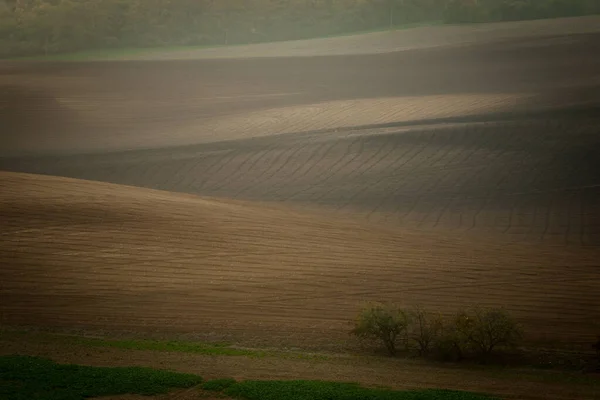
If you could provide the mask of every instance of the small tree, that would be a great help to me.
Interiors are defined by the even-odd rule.
[[[472,350],[481,361],[486,361],[493,352],[500,347],[513,347],[517,345],[522,336],[522,331],[518,324],[502,309],[486,309],[476,308],[469,312],[460,312],[455,319],[455,329],[457,342],[467,347],[467,350]]]
[[[445,361],[459,361],[465,358],[465,354],[468,348],[468,341],[467,343],[468,333],[467,325],[468,318],[465,312],[461,312],[456,315],[454,319],[443,323],[441,329],[439,337],[435,344],[436,353],[438,357]]]
[[[356,327],[350,333],[360,338],[373,338],[382,341],[390,355],[396,355],[396,342],[399,335],[406,331],[408,323],[408,318],[406,312],[399,308],[391,305],[378,304],[374,304],[366,307],[360,312],[354,326]]]
[[[420,356],[428,354],[434,342],[438,340],[442,331],[443,325],[441,317],[431,313],[419,307],[417,307],[409,312],[409,326],[407,330],[407,334],[408,340],[414,343]]]

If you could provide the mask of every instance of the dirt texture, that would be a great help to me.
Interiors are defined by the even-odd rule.
[[[585,20],[560,20],[553,35],[536,31],[529,25],[489,25],[485,35],[474,34],[473,28],[445,27],[473,40],[458,46],[445,45],[394,52],[332,56],[100,62],[7,62],[0,65],[0,123],[5,127],[0,134],[0,169],[90,179],[209,196],[322,207],[366,218],[373,222],[414,229],[499,234],[517,240],[580,246],[597,246],[600,242],[600,182],[598,125],[600,121],[600,37],[589,29],[569,36],[557,34],[565,29],[583,29],[589,21]],[[376,41],[370,35],[334,39],[364,41]],[[423,27],[401,35],[425,35]]]
[[[384,37],[355,38],[358,51],[320,55],[240,58],[255,50],[230,50],[229,57],[198,55],[178,59],[92,62],[1,62],[0,67],[0,308],[1,324],[130,333],[135,335],[230,340],[245,344],[344,350],[353,344],[347,333],[355,313],[366,300],[390,301],[433,308],[447,315],[463,306],[504,306],[523,323],[529,340],[556,342],[589,349],[598,332],[600,269],[600,36],[587,19],[560,21],[565,31],[548,29],[544,33],[528,24],[446,28],[455,33],[452,45],[397,44],[405,50],[389,52],[400,32],[388,37],[387,50],[368,53],[359,50]],[[278,365],[257,367],[257,376],[320,377],[319,372]],[[228,370],[251,376],[252,367],[243,363]],[[440,38],[439,27],[410,34]],[[353,365],[341,377],[369,374]],[[398,377],[372,375],[370,379],[397,382]],[[532,397],[543,392],[529,386]],[[333,46],[326,40],[313,45]]]
[[[4,224],[0,242],[3,323],[67,327],[71,326],[138,332],[159,331],[247,341],[309,347],[341,345],[350,339],[347,333],[355,313],[365,301],[389,301],[429,307],[448,315],[463,306],[504,306],[524,323],[530,338],[540,340],[559,339],[589,347],[596,335],[594,318],[600,305],[597,293],[599,248],[532,244],[505,240],[494,235],[478,237],[379,226],[354,218],[331,217],[325,211],[298,211],[290,207],[213,199],[125,186],[36,175],[1,172],[0,217]]]

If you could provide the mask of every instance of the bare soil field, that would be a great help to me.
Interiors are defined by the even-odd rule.
[[[1,173],[0,218],[3,222],[0,246],[3,324],[73,327],[147,333],[182,334],[302,347],[345,346],[351,321],[363,302],[380,300],[423,305],[447,314],[465,305],[502,306],[514,313],[524,325],[531,340],[560,340],[588,349],[597,329],[595,318],[600,308],[597,292],[600,249],[528,244],[501,240],[378,227],[349,218],[332,218],[325,212],[301,212],[289,207],[212,199],[104,183],[6,172]]]
[[[0,160],[0,166],[7,169],[65,176],[226,198],[308,205],[361,216],[375,222],[427,231],[492,233],[520,240],[547,242],[557,245],[596,246],[600,243],[600,138],[596,132],[600,118],[575,116],[559,117],[549,115],[542,119],[507,122],[464,123],[406,129],[395,128],[300,135],[296,134],[208,145],[102,154],[53,156]]]
[[[516,39],[433,49],[423,49],[371,55],[269,58],[98,62],[6,62],[0,65],[2,124],[8,127],[0,137],[1,155],[98,152],[197,144],[310,131],[386,123],[403,123],[448,117],[463,117],[497,112],[512,113],[585,104],[598,104],[600,57],[600,33],[557,37],[549,45],[544,38]]]
[[[446,315],[471,304],[505,307],[524,325],[528,341],[588,350],[598,332],[600,277],[600,34],[592,18],[557,25],[546,22],[435,28],[421,30],[234,49],[214,49],[192,54],[153,55],[154,60],[90,62],[1,62],[0,72],[0,323],[70,331],[234,342],[246,346],[298,347],[304,349],[345,350],[358,345],[348,334],[352,318],[365,301],[389,301],[432,308]],[[398,387],[442,387],[480,390],[520,399],[585,399],[597,395],[597,389],[579,391],[553,383],[533,383],[529,377],[503,379],[436,367],[344,362],[316,365],[307,361],[228,359],[142,353],[71,351],[30,343],[3,341],[0,352],[48,355],[60,360],[111,365],[140,364],[173,368],[214,377],[355,380]]]
[[[600,38],[592,32],[569,36],[529,35],[519,39],[491,40],[491,36],[474,44],[381,54],[314,57],[58,63],[6,63],[0,66],[4,109],[0,118],[6,127],[0,135],[0,169],[90,179],[201,195],[322,207],[405,228],[507,235],[514,240],[540,241],[555,244],[595,246],[600,242],[600,175],[597,127],[600,120]]]

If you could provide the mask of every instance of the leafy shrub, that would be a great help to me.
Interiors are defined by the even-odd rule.
[[[350,333],[360,338],[381,340],[389,354],[393,356],[397,354],[397,340],[401,334],[405,332],[408,325],[408,317],[406,312],[399,308],[392,305],[377,304],[373,304],[364,308],[359,314],[355,323],[355,327]]]
[[[502,309],[489,309],[475,308],[467,311],[460,311],[446,328],[440,348],[445,356],[459,360],[464,358],[468,355],[472,355],[480,361],[486,362],[495,350],[502,347],[515,347],[522,337],[522,331],[518,324]]]
[[[448,361],[455,362],[463,360],[466,356],[466,352],[468,345],[460,334],[459,334],[455,324],[453,324],[454,320],[444,324],[440,334],[433,346],[435,358],[444,361]]]
[[[474,322],[472,322],[469,340],[480,359],[485,360],[495,350],[502,347],[507,348],[513,348],[517,346],[522,338],[522,331],[520,326],[503,309],[474,309],[473,314]]]

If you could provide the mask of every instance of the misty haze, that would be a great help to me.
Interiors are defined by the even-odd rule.
[[[597,0],[227,0],[0,0],[0,399],[126,399],[120,395],[157,399],[470,399],[600,399],[600,4]]]

